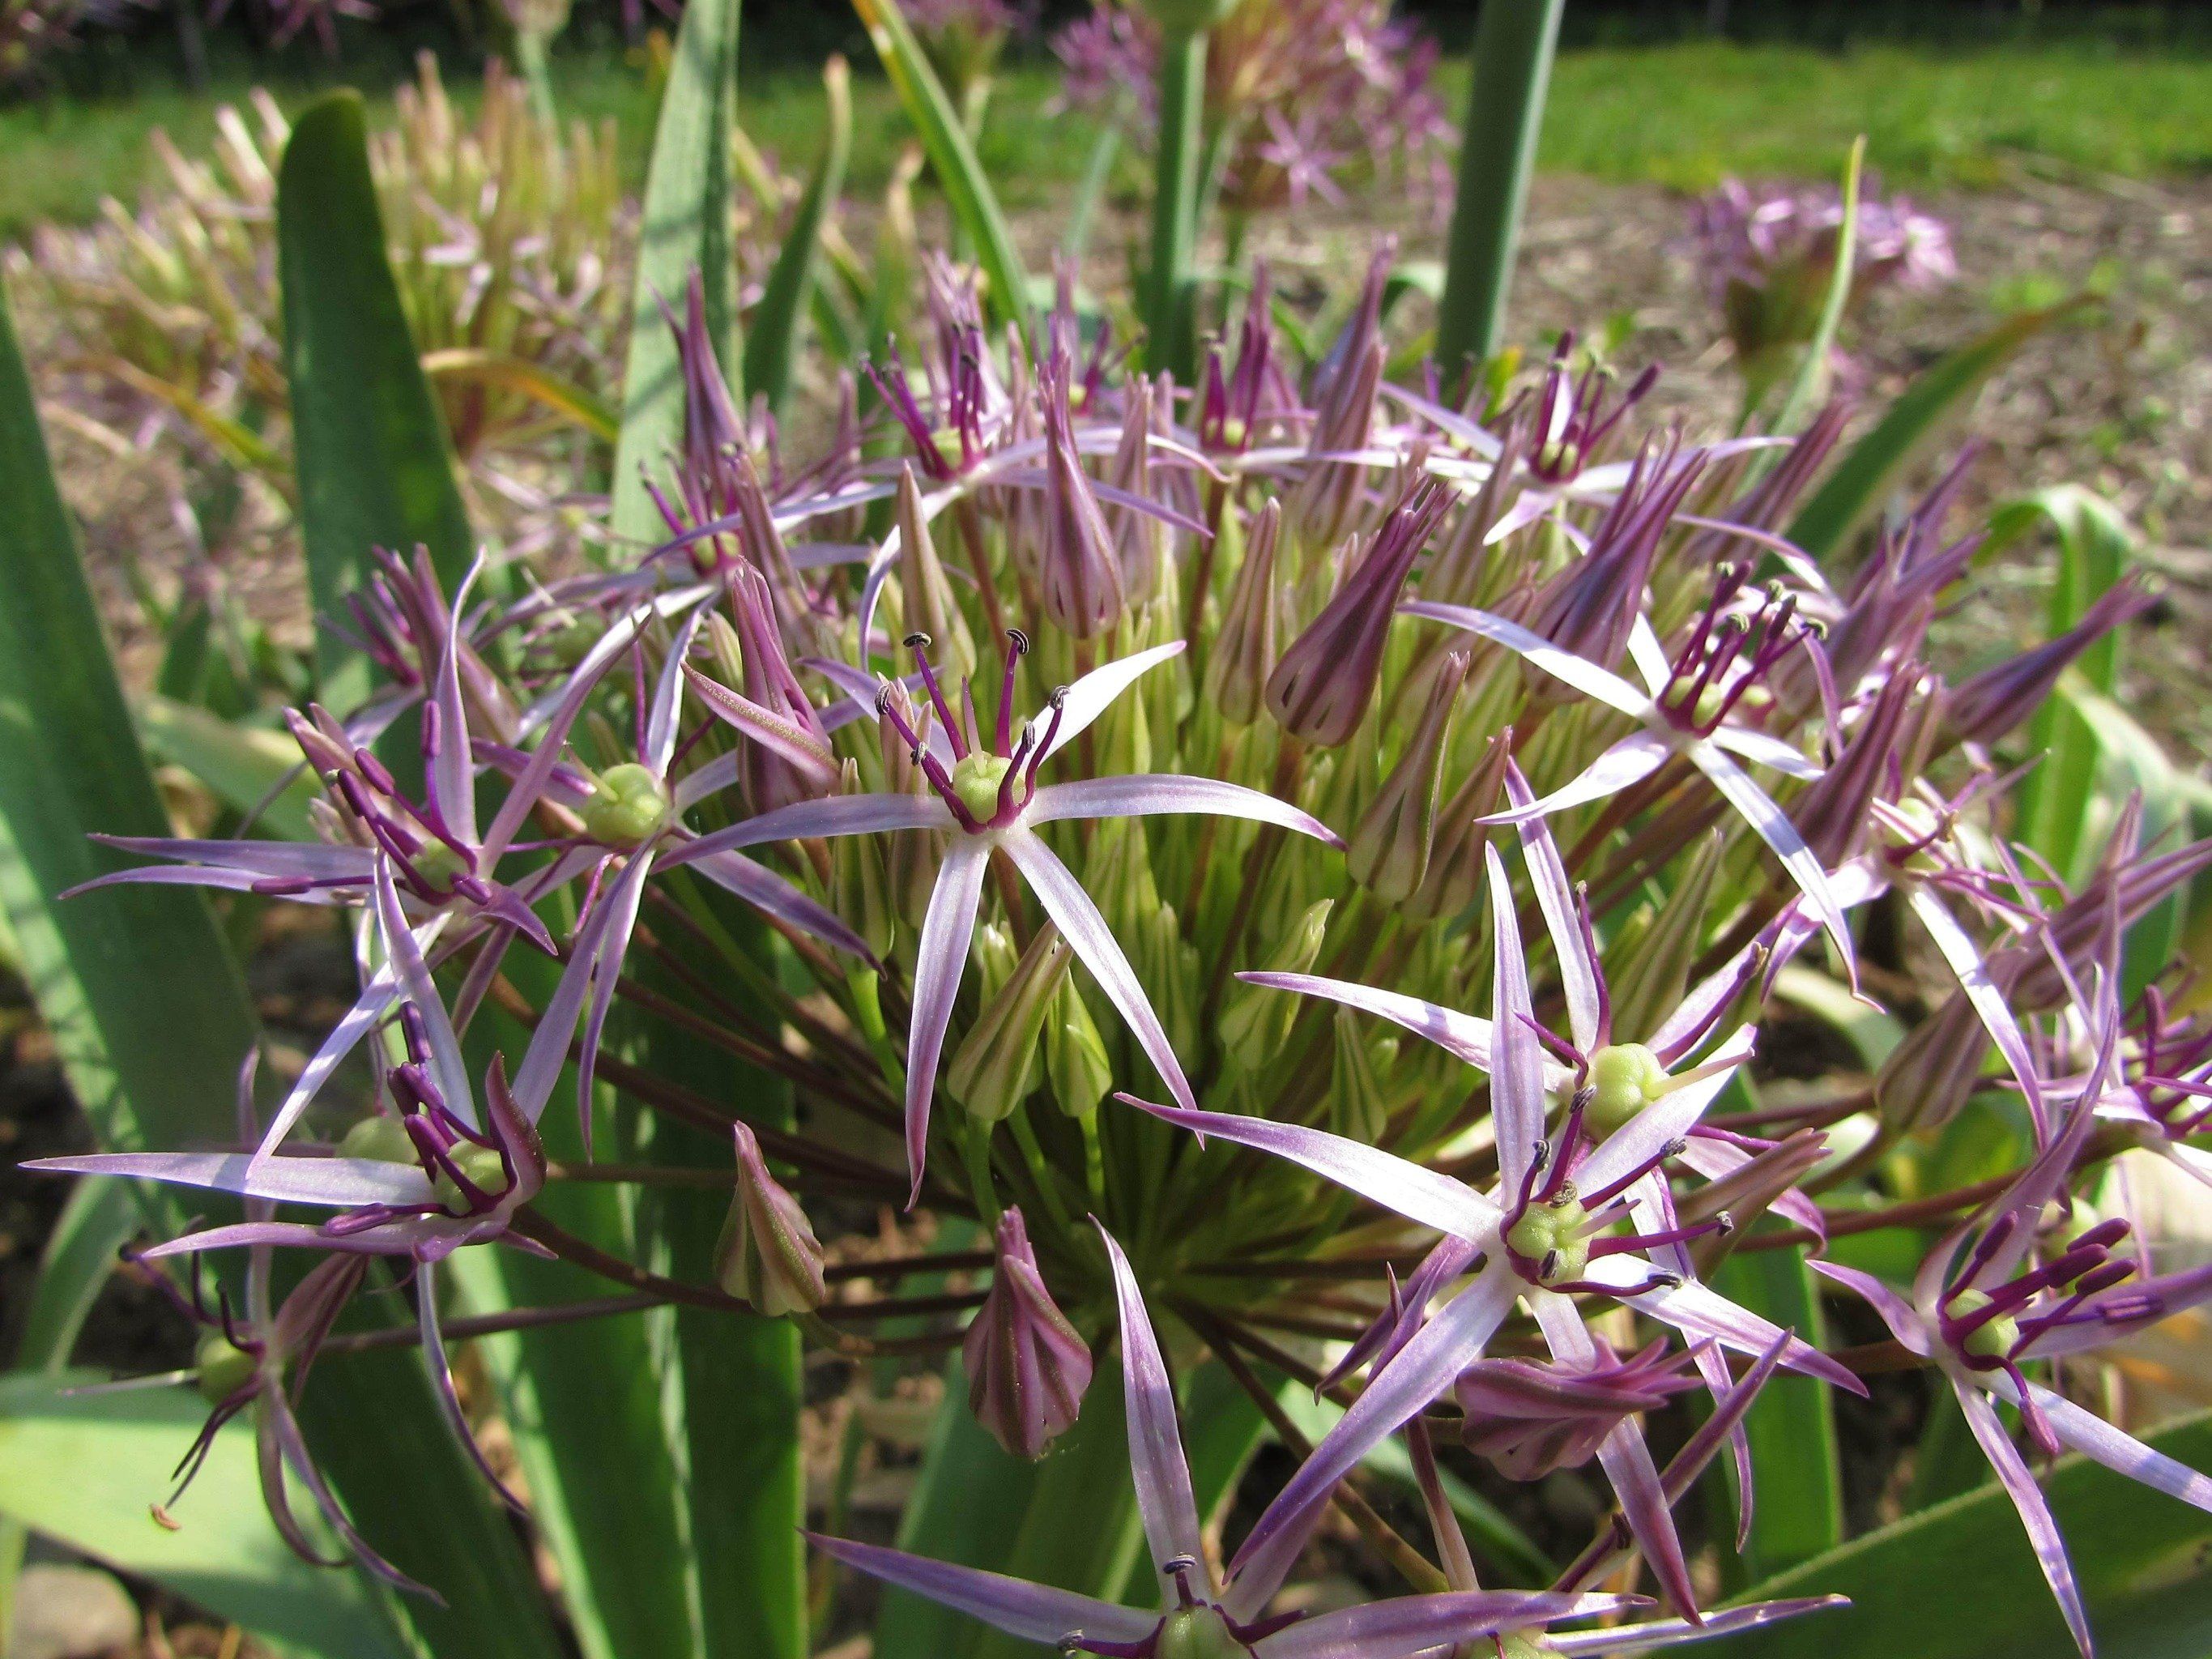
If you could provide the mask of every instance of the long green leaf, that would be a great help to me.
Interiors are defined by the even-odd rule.
[[[287,733],[234,723],[197,707],[150,693],[139,700],[137,712],[148,749],[156,757],[191,774],[230,809],[242,813],[259,810],[258,829],[283,840],[315,840],[309,807],[321,792],[295,741]]]
[[[1854,1605],[1710,1644],[1712,1659],[2063,1659],[2075,1653],[2010,1503],[2001,1488],[1993,1484],[1915,1514],[1754,1586],[1746,1600],[1838,1592]],[[2127,1659],[2203,1659],[2212,1643],[2212,1517],[2079,1457],[2067,1457],[2043,1481],[2068,1546],[2102,1651]],[[2201,1415],[2148,1437],[2154,1448],[2195,1468],[2212,1468],[2212,1419]]]
[[[1854,141],[1847,160],[1842,189],[1842,216],[1833,255],[1833,266],[1815,328],[1771,428],[1778,433],[1792,433],[1809,412],[1827,383],[1831,356],[1850,295],[1856,258],[1859,201],[1866,144],[1863,134]]]
[[[148,1504],[167,1496],[167,1468],[199,1429],[207,1403],[189,1389],[73,1397],[64,1389],[100,1380],[95,1373],[13,1374],[0,1379],[0,1507],[10,1518],[119,1570],[148,1577],[204,1607],[299,1650],[334,1659],[396,1659],[404,1651],[355,1576],[317,1569],[295,1557],[278,1537],[262,1505],[250,1431],[241,1423],[222,1431],[168,1530],[149,1516]]]
[[[1800,510],[1788,532],[1790,540],[1816,558],[1825,558],[1840,550],[1854,530],[1900,484],[1914,463],[1970,408],[1972,399],[1987,380],[2039,333],[2089,302],[2080,297],[2050,307],[2015,313],[1925,370],[1854,447]]]
[[[615,460],[611,526],[616,537],[642,544],[653,538],[659,520],[644,485],[645,468],[657,466],[681,441],[684,404],[677,348],[659,307],[679,305],[695,270],[703,284],[707,324],[726,371],[734,375],[739,368],[732,226],[731,126],[736,112],[740,0],[695,0],[684,9],[662,99],[643,200],[641,236],[631,305],[620,433]]]
[[[2048,629],[2053,638],[2074,627],[2094,602],[2123,576],[2138,555],[2136,541],[2124,520],[2109,504],[2077,486],[2059,486],[2008,504],[1992,515],[1992,540],[2008,540],[2031,522],[2046,522],[2056,534],[2059,558],[2046,614]],[[2029,752],[2043,751],[2044,758],[2022,782],[2018,799],[2017,836],[2062,872],[2076,873],[2087,823],[2098,796],[2094,785],[2100,745],[2081,712],[2063,698],[2051,698],[2039,710],[2029,728]],[[2087,688],[2108,698],[2117,690],[2120,641],[2117,629],[2093,645],[2073,666]]]
[[[1840,1468],[1832,1401],[1827,1384],[1792,1374],[1775,1376],[1753,1401],[1744,1420],[1756,1474],[1756,1500],[1751,1532],[1741,1555],[1745,1571],[1751,1579],[1771,1576],[1834,1547],[1844,1536]],[[1823,1341],[1824,1323],[1816,1284],[1802,1249],[1737,1252],[1723,1263],[1713,1280],[1718,1292],[1816,1346]]]
[[[997,198],[957,111],[894,0],[852,0],[927,155],[957,226],[975,248],[988,288],[986,301],[994,316],[1001,321],[1019,321],[1030,308],[1030,279]]]
[[[338,616],[343,595],[362,580],[377,547],[405,553],[424,545],[449,591],[465,573],[474,547],[441,412],[422,368],[386,256],[383,224],[367,155],[364,107],[358,94],[331,93],[309,106],[295,123],[279,168],[277,238],[285,361],[295,433],[301,530],[313,600],[320,617]],[[324,627],[318,635],[317,661],[324,700],[343,708],[364,702],[369,688],[368,663],[350,642]]]
[[[2158,741],[2115,700],[2095,691],[2071,672],[2061,682],[2054,700],[2081,724],[2094,757],[2096,769],[2076,860],[2086,861],[2100,845],[2103,830],[2129,798],[2140,794],[2142,804],[2142,836],[2146,845],[2176,845],[2193,834],[2192,782],[2201,787],[2202,781],[2187,778],[2171,761]],[[2121,994],[2130,1000],[2169,963],[2197,895],[2195,888],[2185,888],[2168,896],[2132,925],[2126,939]]]
[[[1153,229],[1146,303],[1147,368],[1171,372],[1186,385],[1192,375],[1196,286],[1195,263],[1198,240],[1208,40],[1204,30],[1167,31],[1162,41]]]
[[[793,216],[787,237],[747,330],[744,356],[744,384],[767,397],[772,410],[781,410],[788,392],[799,351],[800,334],[821,263],[821,242],[824,222],[842,191],[851,139],[852,123],[849,72],[842,57],[832,55],[823,68],[828,115],[823,152]]]
[[[1452,372],[1468,360],[1487,361],[1499,343],[1565,0],[1486,0],[1477,19],[1468,112],[1463,131],[1449,246],[1446,283],[1437,325],[1437,356]]]

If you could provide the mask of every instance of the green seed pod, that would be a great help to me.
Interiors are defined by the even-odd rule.
[[[649,768],[635,763],[623,763],[601,774],[593,793],[582,808],[585,832],[602,845],[620,848],[636,848],[654,838],[666,824],[672,807],[667,788]]]
[[[364,1118],[351,1126],[339,1144],[338,1152],[341,1157],[410,1165],[419,1164],[418,1153],[400,1118],[378,1114]]]

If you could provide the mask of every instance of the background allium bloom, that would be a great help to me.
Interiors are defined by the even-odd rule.
[[[1390,178],[1423,199],[1441,203],[1449,193],[1449,155],[1455,136],[1430,86],[1437,56],[1436,44],[1412,21],[1393,16],[1389,0],[1243,0],[1210,34],[1206,69],[1206,120],[1236,120],[1237,133],[1224,165],[1222,200],[1231,211],[1346,200],[1348,191],[1374,179]],[[1096,0],[1092,12],[1060,29],[1053,44],[1066,69],[1066,94],[1079,105],[1109,109],[1133,88],[1148,133],[1157,127],[1160,33],[1140,0]]]
[[[1691,208],[1694,255],[1722,313],[1741,371],[1756,390],[1785,370],[1788,353],[1808,342],[1815,331],[1833,266],[1844,210],[1840,191],[1832,186],[1754,187],[1731,178]],[[1959,274],[1947,224],[1903,198],[1863,189],[1857,211],[1851,294],[1854,307],[1881,287],[1924,290],[1954,281]]]

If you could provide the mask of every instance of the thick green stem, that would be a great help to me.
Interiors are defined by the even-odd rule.
[[[1190,384],[1194,344],[1194,272],[1203,133],[1206,36],[1204,31],[1192,31],[1163,41],[1152,264],[1146,307],[1149,367],[1173,371],[1181,384]]]
[[[1500,335],[1564,0],[1486,0],[1480,11],[1474,47],[1469,110],[1464,131],[1449,240],[1446,282],[1437,327],[1437,359],[1448,372],[1487,358],[1495,351]]]

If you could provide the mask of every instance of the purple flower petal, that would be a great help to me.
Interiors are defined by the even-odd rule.
[[[1476,819],[1478,823],[1521,824],[1615,794],[1647,777],[1675,752],[1674,745],[1667,737],[1654,732],[1638,732],[1623,738],[1599,754],[1580,774],[1557,790],[1540,799],[1518,800],[1509,809]]]
[[[687,660],[696,635],[708,612],[705,606],[694,609],[681,625],[661,669],[649,705],[643,752],[638,757],[654,775],[664,781],[677,745]]]
[[[1544,1650],[1564,1659],[1598,1659],[1599,1656],[1624,1652],[1636,1653],[1689,1642],[1698,1642],[1758,1627],[1808,1613],[1850,1606],[1848,1598],[1839,1595],[1820,1596],[1763,1602],[1712,1613],[1701,1626],[1672,1620],[1564,1634],[1547,1635]]]
[[[899,1551],[811,1534],[805,1535],[817,1548],[843,1565],[967,1614],[1017,1637],[1055,1648],[1074,1633],[1111,1642],[1133,1644],[1149,1638],[1159,1623],[1159,1615],[979,1570],[938,1562]]]
[[[1739,765],[1708,741],[1691,745],[1689,757],[1778,858],[1798,884],[1816,918],[1830,935],[1856,985],[1856,957],[1847,923],[1820,861],[1811,851],[1782,809]]]
[[[460,1042],[401,905],[388,860],[380,858],[375,865],[375,900],[380,933],[396,973],[401,993],[420,1018],[428,1051],[428,1070],[447,1109],[473,1127],[480,1123]]]
[[[1722,725],[1711,734],[1711,744],[1749,761],[1800,781],[1814,781],[1823,775],[1826,769],[1803,755],[1798,749],[1778,738],[1732,723]]]
[[[426,713],[425,738],[433,740],[428,780],[431,804],[444,825],[463,846],[474,846],[477,840],[472,757],[459,670],[462,645],[462,616],[471,590],[485,568],[485,556],[480,550],[466,573],[448,610],[447,635],[441,652],[432,704]]]
[[[1123,1251],[1102,1224],[1097,1224],[1114,1277],[1121,1336],[1126,1416],[1132,1474],[1144,1527],[1165,1595],[1174,1586],[1169,1564],[1182,1559],[1198,1564],[1198,1573],[1204,1574],[1206,1559],[1188,1468],[1181,1442],[1173,1388],[1139,1291]]]
[[[1494,846],[1484,845],[1494,930],[1494,996],[1492,1024],[1495,1062],[1492,1071],[1492,1114],[1496,1136],[1501,1192],[1510,1195],[1520,1194],[1539,1146],[1545,1140],[1545,1121],[1548,1103],[1544,1085],[1542,1054],[1535,1031],[1526,961],[1516,915],[1516,902],[1504,867]]]
[[[1503,1260],[1494,1261],[1454,1299],[1445,1304],[1370,1382],[1264,1512],[1231,1565],[1231,1577],[1260,1552],[1276,1532],[1299,1521],[1325,1501],[1336,1485],[1376,1445],[1431,1402],[1469,1363],[1479,1358],[1514,1304],[1523,1282]]]
[[[2212,1479],[2146,1445],[2125,1431],[2040,1385],[2030,1384],[2030,1395],[2059,1438],[2069,1448],[2132,1480],[2205,1511],[2212,1512]]]
[[[1173,813],[1204,813],[1235,817],[1276,825],[1310,836],[1341,850],[1343,839],[1310,814],[1262,792],[1221,781],[1176,775],[1152,774],[1095,778],[1039,787],[1024,814],[1024,823],[1034,823],[1073,819]]]
[[[736,853],[722,853],[690,860],[699,872],[759,909],[840,949],[872,962],[873,957],[866,942],[844,921],[779,874]]]
[[[648,846],[631,854],[618,878],[597,900],[603,924],[594,943],[590,975],[591,992],[585,1014],[582,1043],[577,1063],[577,1098],[583,1148],[587,1159],[591,1154],[593,1120],[592,1093],[601,1038],[644,896],[645,883],[655,862],[653,848]]]
[[[1807,1264],[1815,1272],[1858,1294],[1881,1317],[1897,1340],[1913,1352],[1924,1358],[1933,1352],[1933,1344],[1916,1308],[1906,1299],[1881,1280],[1860,1270],[1816,1259]]]
[[[1538,818],[1519,823],[1518,833],[1524,860],[1559,964],[1573,1043],[1586,1054],[1593,1054],[1602,1040],[1605,1002],[1601,973],[1559,852],[1547,827]],[[1528,805],[1534,796],[1517,765],[1507,761],[1506,788],[1516,808]]]
[[[1605,1595],[1576,1595],[1534,1591],[1462,1591],[1398,1597],[1304,1619],[1255,1644],[1256,1659],[1413,1659],[1413,1656],[1452,1649],[1454,1645],[1567,1619],[1592,1617],[1640,1604],[1638,1599]]]
[[[1401,611],[1462,629],[1509,648],[1583,695],[1644,721],[1655,718],[1652,700],[1620,676],[1562,649],[1520,624],[1482,611],[1424,600],[1412,600],[1400,605]]]
[[[2038,1064],[2002,990],[1994,982],[1980,951],[1936,892],[1923,883],[1911,884],[1907,902],[1951,969],[1992,1041],[2022,1088],[2032,1115],[2039,1126],[2048,1122]]]
[[[2033,1474],[1987,1395],[1966,1382],[1953,1376],[1952,1385],[1975,1437],[2019,1513],[2036,1556],[2084,1659],[2094,1652],[2086,1610],[2057,1524]]]
[[[836,796],[787,805],[686,843],[666,856],[665,867],[677,867],[712,854],[783,841],[921,829],[951,831],[957,826],[942,799],[933,794],[869,793]]]
[[[1756,1027],[1747,1024],[1739,1029],[1715,1054],[1709,1063],[1728,1062],[1732,1067],[1671,1090],[1598,1146],[1578,1169],[1577,1184],[1593,1192],[1608,1187],[1660,1155],[1670,1143],[1686,1135],[1733,1079],[1733,1065],[1749,1058]]]
[[[1060,751],[1098,719],[1145,672],[1184,652],[1184,641],[1176,641],[1116,659],[1083,675],[1066,689],[1059,730],[1045,758]]]
[[[1194,1109],[1195,1097],[1164,1030],[1138,978],[1092,900],[1067,867],[1034,833],[1018,827],[1002,833],[999,844],[1017,866],[1078,957],[1115,1008],[1179,1104]]]
[[[925,916],[917,948],[907,1062],[905,1136],[912,1181],[909,1206],[918,1200],[926,1165],[930,1113],[938,1066],[971,943],[989,852],[981,841],[963,837],[954,840],[942,861]]]
[[[1778,1327],[1732,1303],[1702,1284],[1686,1283],[1675,1287],[1625,1296],[1621,1299],[1653,1318],[1674,1325],[1694,1336],[1710,1337],[1736,1351],[1756,1355],[1784,1334]],[[1796,1371],[1820,1377],[1862,1397],[1868,1392],[1863,1382],[1852,1372],[1800,1339],[1790,1336],[1780,1363]],[[1583,1276],[1588,1282],[1625,1289],[1648,1279],[1648,1267],[1629,1253],[1592,1260]]]
[[[409,1205],[434,1202],[429,1181],[418,1167],[371,1159],[282,1157],[257,1160],[245,1153],[144,1152],[85,1154],[27,1162],[22,1167],[44,1172],[114,1176],[224,1192],[250,1198],[347,1208],[384,1204]]]
[[[1213,1136],[1279,1156],[1419,1224],[1479,1245],[1493,1241],[1500,1214],[1491,1200],[1455,1180],[1364,1143],[1314,1128],[1253,1117],[1158,1105],[1121,1092],[1115,1098],[1204,1137]]]

